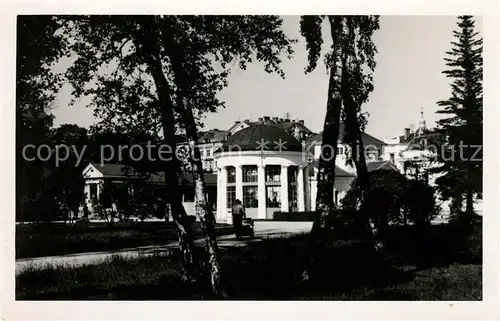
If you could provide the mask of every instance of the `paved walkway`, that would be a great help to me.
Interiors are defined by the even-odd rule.
[[[118,255],[124,258],[132,258],[142,256],[148,256],[156,254],[167,254],[179,247],[177,241],[162,245],[156,245],[125,249],[114,251],[109,251],[69,254],[70,255],[29,258],[16,260],[16,275],[30,267],[36,267],[41,268],[55,266],[78,266],[92,264],[96,264],[108,259],[114,255]],[[226,235],[218,237],[218,245],[222,248],[229,247],[244,246],[251,242],[258,242],[268,238],[281,237],[285,237],[308,232],[312,226],[312,222],[255,222],[255,239],[250,239],[236,240],[235,235]],[[195,240],[195,245],[202,246],[205,242],[201,239]]]

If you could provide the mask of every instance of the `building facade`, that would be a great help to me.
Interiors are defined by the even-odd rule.
[[[318,165],[322,150],[322,133],[315,134],[307,128],[302,120],[296,120],[266,116],[254,121],[247,120],[237,121],[226,130],[213,129],[199,133],[199,146],[205,177],[209,202],[215,204],[217,222],[231,222],[231,208],[237,198],[241,200],[246,209],[247,216],[256,219],[272,219],[275,212],[315,211],[316,205]],[[114,164],[91,164],[84,170],[86,201],[90,206],[91,200],[99,197],[99,190],[104,180],[113,180],[117,183],[125,183],[130,185],[130,192],[133,193],[134,176],[124,172],[123,166]],[[338,153],[335,162],[334,204],[340,205],[356,176],[355,168],[347,164],[351,149],[343,143],[344,125],[340,124],[339,138],[337,143]],[[362,138],[367,151],[367,164],[369,170],[385,169],[396,170],[390,162],[383,160],[384,143],[364,132]],[[183,196],[183,203],[189,215],[194,215],[194,184],[185,178],[181,185],[189,186]],[[178,135],[177,148],[190,151],[185,136]],[[151,176],[153,184],[163,184],[162,174]],[[188,159],[184,159],[185,164],[189,164]]]
[[[317,192],[317,174],[322,145],[322,134],[314,134],[304,126],[303,121],[287,121],[280,123],[269,117],[263,117],[257,122],[244,121],[236,123],[227,131],[231,133],[228,138],[214,154],[217,171],[217,221],[231,221],[231,208],[236,199],[242,200],[248,216],[256,219],[272,219],[275,212],[314,211]],[[355,168],[347,164],[349,149],[342,141],[345,127],[341,124],[337,148],[339,152],[335,161],[334,203],[339,206],[356,176]],[[385,162],[381,158],[384,146],[383,142],[367,134],[363,134],[363,142],[372,147],[367,160],[373,169],[381,168]]]
[[[403,135],[397,137],[383,140],[385,144],[384,148],[383,159],[394,164],[396,168],[408,178],[425,180],[431,186],[436,187],[436,179],[443,175],[442,173],[431,173],[430,170],[439,166],[439,163],[433,161],[438,150],[432,143],[434,140],[443,134],[434,129],[429,129],[426,124],[423,111],[421,109],[420,118],[417,128],[413,130],[412,126],[405,128]],[[441,216],[445,217],[449,215],[451,201],[446,199],[441,199],[441,195],[437,194],[437,200],[440,207]],[[482,207],[483,209],[482,199],[475,197],[475,209],[477,213],[482,215]],[[465,210],[465,204],[463,204],[463,210]]]

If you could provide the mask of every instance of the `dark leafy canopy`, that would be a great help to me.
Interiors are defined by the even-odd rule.
[[[345,209],[355,210],[366,209],[372,214],[378,215],[374,220],[379,220],[381,215],[388,215],[387,217],[390,222],[400,222],[400,216],[399,210],[403,205],[407,184],[407,180],[401,173],[393,171],[380,170],[373,172],[370,176],[370,180],[369,189],[363,193],[360,185],[359,179],[355,179],[351,184],[350,188],[342,202],[342,207]]]
[[[459,16],[458,21],[458,30],[453,32],[455,39],[452,43],[452,48],[447,54],[446,62],[447,68],[443,73],[452,80],[451,87],[451,98],[437,102],[443,108],[438,112],[445,117],[438,122],[440,129],[445,135],[444,141],[446,153],[438,160],[441,164],[437,171],[445,174],[435,181],[444,195],[453,196],[464,193],[468,194],[469,210],[472,210],[472,194],[482,192],[482,125],[483,105],[482,82],[483,73],[482,60],[483,41],[475,30],[475,23],[472,16]]]
[[[300,27],[301,35],[305,38],[306,42],[306,48],[308,52],[308,60],[309,64],[306,68],[306,72],[312,72],[317,66],[317,62],[321,56],[321,52],[323,41],[321,30],[323,20],[323,16],[302,16],[300,22]]]
[[[36,159],[29,161],[24,158],[22,154],[23,148],[30,144],[38,145],[46,143],[50,145],[50,128],[53,122],[53,118],[44,113],[51,105],[62,82],[62,78],[50,68],[65,52],[65,43],[62,38],[57,32],[59,26],[53,18],[48,16],[28,16],[20,15],[17,19],[16,64],[16,198],[17,202],[16,213],[18,219],[38,219],[46,215],[38,212],[43,209],[40,205],[42,195],[46,186],[45,178],[47,173],[45,162]],[[47,212],[52,211],[46,203]],[[28,153],[27,157],[30,158],[34,155]]]
[[[53,101],[58,90],[61,86],[63,81],[62,77],[51,69],[52,64],[65,55],[66,44],[62,35],[58,33],[59,25],[54,17],[48,16],[35,16],[21,15],[17,17],[16,68],[16,105],[23,113],[30,111],[34,116],[47,109]]]
[[[159,110],[151,107],[158,101],[152,79],[147,70],[144,52],[136,39],[140,37],[146,23],[153,24],[158,31],[158,37],[169,36],[177,41],[182,42],[192,51],[196,51],[191,67],[198,69],[191,72],[199,77],[192,91],[195,111],[199,123],[205,112],[213,112],[225,104],[217,98],[217,93],[227,85],[227,76],[236,61],[243,70],[254,60],[262,62],[267,71],[284,75],[279,65],[283,56],[288,57],[292,54],[291,44],[292,40],[285,36],[281,29],[282,19],[276,16],[77,16],[58,18],[65,24],[64,33],[71,44],[70,49],[77,58],[68,71],[67,76],[74,88],[75,97],[90,95],[96,116],[101,119],[99,126],[123,132],[135,128],[161,135]],[[165,47],[158,41],[161,47],[161,62],[171,89],[171,98],[175,103],[177,87],[172,76],[171,60]]]

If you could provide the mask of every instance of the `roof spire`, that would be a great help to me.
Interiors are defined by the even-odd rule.
[[[421,107],[420,115],[421,115],[419,123],[419,127],[418,130],[419,134],[423,134],[426,129],[426,122],[424,118],[424,114],[423,107]]]

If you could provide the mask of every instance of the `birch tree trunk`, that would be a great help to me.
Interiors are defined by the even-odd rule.
[[[350,71],[351,65],[357,63],[355,60],[357,57],[355,38],[356,26],[351,22],[347,22],[348,36],[348,50],[351,50],[351,55],[345,52],[342,61],[341,87],[342,99],[344,106],[344,110],[346,118],[346,125],[345,129],[352,151],[352,159],[356,168],[358,182],[361,193],[361,212],[364,216],[366,220],[365,224],[371,236],[371,241],[376,252],[385,257],[385,246],[380,237],[380,224],[372,218],[369,212],[371,210],[363,206],[366,193],[370,187],[370,180],[366,162],[366,158],[364,145],[358,120],[358,107],[350,94],[351,89],[350,78]],[[378,215],[387,215],[390,213],[381,213]]]
[[[342,22],[340,17],[328,16],[333,44],[333,58],[329,73],[329,80],[327,104],[327,109],[323,128],[321,152],[318,166],[316,208],[316,216],[309,237],[307,248],[307,257],[306,266],[302,274],[302,281],[310,280],[309,271],[315,260],[314,253],[314,249],[321,240],[321,236],[331,232],[327,225],[334,208],[334,200],[335,164],[338,151],[337,145],[339,138],[339,132],[342,103],[338,88],[339,87],[336,78],[338,72],[337,68],[338,46],[341,34]]]
[[[186,59],[187,56],[185,44],[175,40],[173,35],[169,31],[171,26],[164,22],[162,26],[162,37],[163,45],[171,62],[171,67],[177,88],[177,103],[174,107],[176,111],[181,115],[186,132],[187,137],[191,150],[189,159],[195,185],[195,215],[199,218],[209,259],[208,263],[210,270],[210,281],[213,293],[217,296],[226,297],[226,294],[222,286],[221,279],[220,256],[216,238],[215,225],[215,217],[212,209],[209,205],[207,198],[201,157],[198,145],[198,135],[196,122],[193,114],[193,110],[189,103],[190,99],[193,96],[192,89],[196,80],[194,76],[189,74],[190,64],[195,63]]]
[[[183,261],[184,265],[183,276],[185,280],[192,281],[196,280],[197,276],[193,251],[194,247],[192,235],[192,228],[186,212],[181,200],[182,196],[177,188],[179,184],[177,169],[179,168],[179,164],[176,158],[176,148],[174,118],[173,103],[170,97],[170,88],[167,80],[163,72],[157,41],[157,33],[150,27],[147,20],[143,27],[143,33],[137,36],[137,42],[143,45],[145,58],[149,70],[153,78],[157,91],[164,139],[166,145],[171,147],[172,153],[172,160],[166,164],[164,169],[167,195],[171,208],[171,214],[178,230],[179,245],[183,256]]]
[[[193,176],[195,184],[195,214],[200,220],[207,250],[209,258],[210,275],[210,279],[213,291],[216,296],[226,297],[221,282],[220,256],[216,238],[215,225],[215,217],[212,209],[209,205],[207,198],[203,171],[201,157],[198,145],[198,138],[195,121],[192,112],[189,108],[184,108],[184,117],[187,134],[190,146],[192,146],[192,151],[190,159],[191,163]]]

